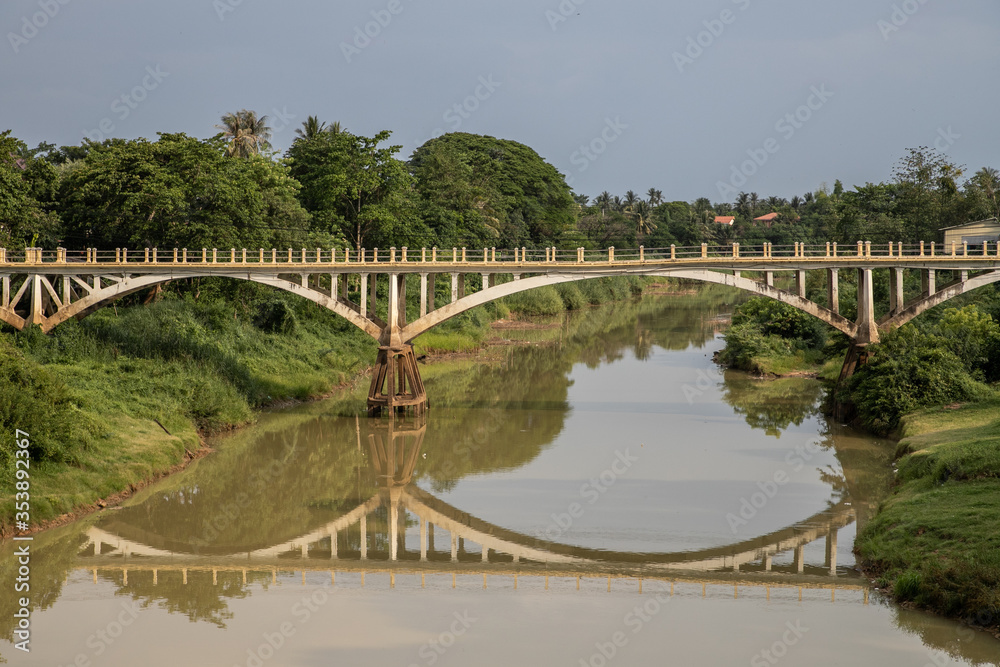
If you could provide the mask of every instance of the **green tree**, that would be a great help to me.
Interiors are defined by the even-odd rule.
[[[243,109],[234,113],[227,113],[222,116],[222,124],[215,126],[223,131],[222,135],[228,143],[227,150],[227,156],[247,158],[270,149],[271,128],[267,124],[267,115],[258,117],[255,111]]]
[[[0,133],[0,246],[8,247],[32,245],[31,244],[54,247],[62,237],[59,217],[50,211],[53,203],[57,176],[54,167],[44,159],[37,157],[38,151],[29,151],[24,143],[12,136],[10,130]]]
[[[471,169],[470,184],[490,199],[482,202],[483,209],[495,212],[499,229],[498,246],[549,245],[555,243],[575,222],[577,209],[570,190],[562,174],[530,148],[517,142],[485,136],[462,133],[451,133],[432,139],[416,150],[410,160],[410,169],[416,171],[420,169],[426,156],[442,146],[448,146],[457,158]],[[430,197],[433,193],[420,192],[420,197]]]
[[[68,233],[94,247],[268,248],[304,240],[308,227],[308,214],[296,203],[297,183],[289,177],[288,168],[259,156],[238,160],[226,159],[226,148],[221,138],[203,141],[180,134],[161,134],[158,141],[113,139],[100,144],[89,142],[87,158],[61,182],[60,209]]]
[[[327,126],[325,122],[320,122],[318,117],[310,115],[302,124],[302,128],[296,129],[296,137],[303,139],[312,139],[321,132],[327,131]]]
[[[313,216],[313,229],[345,236],[359,251],[366,243],[406,245],[417,231],[413,226],[413,208],[409,196],[413,181],[404,164],[394,157],[402,147],[395,145],[379,148],[392,134],[385,130],[372,137],[357,136],[344,131],[338,133],[322,132],[310,139],[297,138],[287,152],[292,176],[302,184],[301,203]]]

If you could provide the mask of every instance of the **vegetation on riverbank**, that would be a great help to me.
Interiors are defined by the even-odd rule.
[[[959,618],[971,624],[1000,630],[1000,445],[1000,400],[993,399],[975,404],[927,409],[903,418],[900,430],[903,437],[899,443],[895,493],[858,535],[855,547],[865,571],[899,601]]]

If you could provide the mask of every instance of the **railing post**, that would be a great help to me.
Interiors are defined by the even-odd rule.
[[[173,250],[173,262],[174,264],[178,263],[178,249],[175,247]]]
[[[187,249],[183,247],[182,252],[182,263],[187,263]]]
[[[701,246],[701,257],[703,258],[707,258],[707,243],[702,243]]]
[[[608,250],[608,254],[609,262],[612,263],[615,261],[614,258],[614,254],[615,250],[614,246],[610,246]]]
[[[395,263],[396,259],[396,248],[397,247],[394,246],[390,247],[390,263]]]
[[[833,242],[832,247],[832,257],[836,258],[837,256],[837,242]]]
[[[401,261],[405,263],[406,261],[407,263],[407,256],[408,248],[405,246],[401,249],[402,255]]]
[[[496,262],[496,249],[495,247],[491,247],[491,260],[492,262]]]
[[[644,262],[645,261],[644,254],[644,246],[640,245],[639,251],[640,257],[640,262]]]
[[[115,263],[121,263],[121,250],[120,248],[116,248]]]
[[[259,248],[259,263],[262,264],[264,263],[264,250],[263,248]]]
[[[488,264],[489,260],[489,249],[484,247],[483,252],[483,262]]]
[[[272,248],[271,253],[271,261],[272,265],[277,263],[277,259],[276,248]]]
[[[831,257],[831,246],[830,242],[826,242],[826,256],[827,258]]]
[[[424,263],[426,262],[426,247],[422,247],[421,252],[421,262]]]
[[[348,248],[345,248],[345,264],[349,264],[350,262],[350,247],[346,247]],[[346,289],[347,282],[346,281],[346,276],[345,278],[345,282],[344,284]]]
[[[466,247],[462,247],[461,259],[462,263],[466,263],[467,259],[466,252]]]
[[[857,253],[858,257],[863,257],[863,242],[858,240],[857,245]]]
[[[247,249],[243,247],[242,252],[241,259],[241,263],[245,265],[247,262]]]
[[[212,254],[212,264],[217,263],[217,249],[213,247]]]
[[[951,246],[951,256],[954,257],[956,256],[956,245],[957,245],[955,241],[952,241]]]
[[[871,242],[866,240],[865,245],[865,251],[866,257],[870,258],[871,256]]]
[[[894,242],[889,241],[889,250],[888,257],[893,257],[893,254]]]
[[[732,256],[734,259],[739,257],[739,244],[735,242],[732,245]]]
[[[149,248],[147,247],[145,248],[144,249],[144,263],[149,263]]]
[[[584,250],[582,247],[578,247],[577,250],[577,263],[583,263],[584,259]]]
[[[921,257],[925,256],[925,250],[924,241],[920,240],[919,245],[920,247],[919,254]]]
[[[676,246],[675,244],[671,244],[670,249],[670,259],[675,261],[676,257]]]
[[[527,248],[522,246],[521,249],[521,261],[523,262],[527,262],[526,249]]]

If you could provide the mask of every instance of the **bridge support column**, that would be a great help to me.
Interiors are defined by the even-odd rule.
[[[427,533],[428,523],[426,519],[422,518],[420,520],[420,561],[427,561],[427,552],[428,546]]]
[[[806,272],[801,270],[796,271],[796,287],[798,296],[802,298],[806,298]]]
[[[363,273],[361,275],[361,279],[359,292],[360,310],[361,317],[364,318],[368,316],[368,302],[367,298],[369,274]]]
[[[794,565],[798,574],[802,574],[804,571],[804,545],[800,545],[795,547],[794,554]]]
[[[451,562],[458,562],[458,536],[453,531],[451,534]]]
[[[763,559],[763,565],[764,571],[770,572],[772,568],[772,554],[766,554]]]
[[[377,316],[377,311],[376,307],[377,301],[377,292],[378,274],[372,273],[369,283],[370,296],[369,307],[372,316]],[[376,248],[374,252],[378,252]]]
[[[858,316],[857,323],[858,328],[855,343],[859,345],[865,345],[879,342],[879,336],[874,313],[872,269],[858,269],[859,276],[858,281],[858,301],[857,312]]]
[[[428,289],[428,273],[420,273],[420,318],[426,315],[428,311],[427,305]]]
[[[836,576],[837,564],[837,529],[831,526],[830,531],[826,537],[826,560],[825,564],[829,567],[830,576]]]
[[[840,314],[839,305],[839,269],[828,269],[827,276],[827,305],[828,309],[835,314]]]
[[[392,346],[380,346],[373,374],[367,403],[369,416],[378,416],[384,408],[390,415],[411,408],[418,414],[423,414],[427,406],[427,398],[411,344],[396,347]]]
[[[455,273],[451,273],[451,302],[453,303],[457,301],[459,297],[459,274]]]
[[[924,298],[932,296],[936,293],[936,278],[934,269],[928,269],[921,272],[921,283],[922,295]]]
[[[773,272],[767,270],[764,275],[765,280],[765,284],[769,287],[773,287],[774,283]]]
[[[903,270],[898,268],[892,268],[890,271],[890,315],[894,316],[904,309],[903,280]]]

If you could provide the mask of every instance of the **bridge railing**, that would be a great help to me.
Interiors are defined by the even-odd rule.
[[[498,263],[536,264],[628,263],[730,258],[734,259],[875,258],[915,257],[944,259],[985,257],[1000,258],[1000,243],[993,241],[980,244],[922,242],[905,244],[900,242],[841,244],[834,242],[815,244],[795,243],[788,245],[728,243],[654,248],[602,249],[519,248],[511,249],[483,248],[361,248],[236,249],[198,248],[85,249],[79,250],[30,248],[18,249],[0,248],[0,264],[99,264],[104,265],[195,264],[257,265],[304,264],[363,264],[369,267],[379,264],[461,264],[478,265]]]

